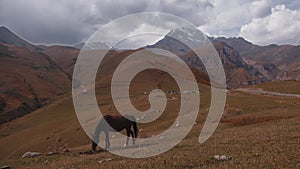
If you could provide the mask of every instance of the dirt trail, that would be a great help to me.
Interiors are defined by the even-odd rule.
[[[269,91],[265,91],[261,89],[244,88],[240,88],[235,90],[249,93],[264,95],[274,96],[285,97],[289,97],[300,98],[300,95],[298,94],[291,94],[281,93]]]

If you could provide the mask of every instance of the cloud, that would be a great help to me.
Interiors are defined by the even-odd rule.
[[[300,39],[300,10],[292,10],[288,8],[284,5],[278,5],[271,9],[271,14],[265,17],[252,19],[250,23],[242,26],[240,32],[240,36],[241,36],[254,43],[262,45],[274,44],[286,44],[290,43],[299,45]]]
[[[199,26],[199,29],[208,34],[212,36],[237,36],[241,26],[251,21],[251,19],[265,16],[271,12],[271,4],[269,0],[246,1],[240,0],[233,0],[229,1],[219,0],[215,0],[213,4],[215,7],[211,12],[213,16],[207,24]]]
[[[212,4],[205,0],[198,1],[198,0],[179,1],[171,0],[164,1],[156,0],[151,1],[145,0],[135,1],[137,0],[103,0],[99,1],[95,0],[82,0],[78,1],[68,0],[42,0],[44,1],[36,0],[17,0],[13,1],[9,0],[0,0],[0,25],[3,25],[7,26],[25,38],[35,43],[40,43],[51,44],[55,43],[70,44],[84,41],[98,29],[105,24],[113,20],[126,15],[143,12],[161,12],[170,13],[184,18],[195,24],[205,23],[207,19],[204,15],[202,11],[212,8]]]
[[[87,35],[91,28],[92,27],[86,27],[84,20],[91,15],[89,7],[84,3],[80,3],[81,1],[77,3],[72,4],[65,1],[61,1],[61,3],[54,3],[50,0],[46,0],[42,1],[36,0],[25,1],[19,0],[13,2],[8,0],[1,0],[0,11],[0,24],[7,26],[25,38],[33,42],[38,43],[68,43],[76,41],[79,41],[82,37]]]
[[[221,35],[229,37],[231,36],[246,35],[244,31],[240,33],[242,27],[246,31],[246,27],[256,20],[269,16],[276,5],[281,4],[285,4],[287,9],[294,11],[299,9],[300,5],[299,0],[233,0],[229,1],[219,0],[125,0],[80,0],[76,1],[70,0],[13,0],[0,0],[0,25],[5,25],[25,38],[35,43],[54,44],[52,43],[69,44],[76,43],[87,40],[92,34],[102,26],[113,20],[126,15],[142,12],[158,12],[169,13],[183,18],[194,24],[204,32],[210,35],[221,36]],[[121,29],[135,31],[129,23]],[[167,23],[158,23],[155,25],[159,29],[163,29]],[[138,26],[141,31],[149,29],[148,27]],[[118,32],[111,32],[110,36],[112,36]],[[249,32],[246,37],[250,37]]]

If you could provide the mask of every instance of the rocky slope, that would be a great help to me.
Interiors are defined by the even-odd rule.
[[[52,58],[45,53],[42,48],[33,45],[9,31],[6,28],[0,27],[0,34],[7,33],[3,36],[0,36],[0,77],[1,75],[0,84],[0,124],[11,120],[28,113],[42,106],[55,97],[70,90],[71,84],[70,75],[63,70],[59,65],[54,62]]]
[[[265,75],[270,81],[279,80],[300,80],[300,46],[288,45],[277,45],[259,46],[251,43],[242,38],[226,38],[218,38],[214,41],[221,41],[226,43],[233,48],[238,51],[243,59],[250,64],[259,69],[261,73]]]

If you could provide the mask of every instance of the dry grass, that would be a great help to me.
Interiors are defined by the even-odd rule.
[[[242,126],[254,124],[267,122],[271,121],[284,119],[291,118],[293,118],[290,116],[242,116],[244,117],[239,117],[226,119],[222,119],[221,122],[226,123],[228,123],[234,126]]]
[[[197,119],[197,123],[185,139],[179,144],[169,151],[158,156],[142,159],[131,159],[117,156],[107,152],[100,152],[92,155],[84,154],[80,154],[80,152],[89,150],[90,146],[86,136],[80,128],[73,109],[71,99],[67,97],[50,104],[48,107],[16,120],[10,123],[11,128],[7,127],[1,126],[0,130],[0,134],[5,133],[9,135],[0,138],[1,156],[0,166],[6,165],[16,168],[300,168],[299,150],[300,146],[300,103],[299,99],[293,98],[283,98],[260,96],[239,92],[228,92],[226,117],[222,119],[222,121],[216,131],[208,141],[203,144],[198,144],[198,137],[206,117],[210,99],[208,88],[202,86],[204,92],[201,96],[201,109]],[[166,113],[153,123],[140,125],[138,126],[144,130],[139,134],[148,136],[159,133],[165,129],[174,119],[176,116],[177,101],[171,101],[167,107]],[[46,153],[50,151],[60,151],[61,145],[70,150],[69,153],[51,156],[42,156],[34,158],[22,159],[20,157],[25,151],[38,151]],[[133,103],[136,107],[143,109],[148,105],[144,100],[146,96],[137,93],[132,99]],[[232,160],[220,162],[213,159],[216,154],[220,155],[224,154],[233,156]],[[109,100],[102,105],[103,111],[108,111],[111,107]],[[139,82],[139,86],[133,87],[140,90],[145,90]],[[109,99],[109,96],[98,96],[98,99]],[[113,160],[100,163],[98,161],[111,158]],[[103,94],[104,91],[98,90],[97,92]],[[58,137],[61,141],[57,142]]]
[[[299,85],[300,87],[300,81],[282,81],[278,82],[271,82],[255,85],[252,87],[261,88],[267,91],[277,92],[281,93],[296,94],[300,94]]]

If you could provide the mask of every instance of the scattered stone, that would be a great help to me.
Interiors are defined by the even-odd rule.
[[[189,94],[189,91],[183,91],[182,94]]]
[[[12,169],[8,166],[2,166],[0,169]]]
[[[60,154],[57,152],[49,152],[45,155],[48,156],[50,156]]]
[[[165,139],[167,137],[163,136],[160,136],[159,139]]]
[[[180,126],[180,122],[178,121],[176,121],[175,127],[179,127]]]
[[[87,93],[87,89],[84,87],[83,86],[82,93],[86,94]]]
[[[157,110],[151,110],[151,113],[159,113],[161,111]]]
[[[66,153],[71,151],[69,149],[65,149],[61,152]]]
[[[171,101],[174,100],[179,99],[175,97],[170,97],[172,98],[167,99]]]
[[[231,160],[232,158],[232,156],[226,155],[215,155],[214,158],[215,159],[219,161]]]
[[[111,137],[111,138],[115,138],[115,137],[114,133]]]
[[[113,159],[110,158],[106,159],[98,161],[99,164],[100,162],[100,164],[104,162],[107,162],[112,160]]]
[[[23,154],[22,157],[23,158],[27,158],[34,157],[42,155],[42,153],[36,152],[27,152]]]

